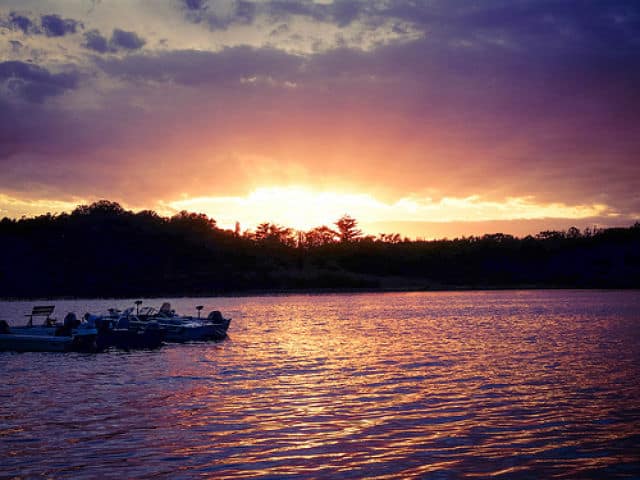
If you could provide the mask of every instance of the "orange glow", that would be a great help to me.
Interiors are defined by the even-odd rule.
[[[203,197],[187,199],[168,203],[169,207],[176,210],[185,210],[201,211],[217,219],[221,226],[232,227],[237,220],[251,228],[262,222],[271,222],[301,230],[307,230],[317,226],[330,224],[345,214],[358,215],[362,218],[371,218],[372,214],[383,212],[390,207],[367,194],[344,193],[325,191],[319,192],[303,187],[271,187],[269,188],[258,188],[245,197]]]
[[[187,198],[162,204],[164,209],[176,211],[185,210],[205,213],[216,219],[221,227],[232,228],[236,221],[240,221],[245,228],[253,228],[261,222],[270,222],[301,230],[307,230],[320,225],[330,225],[343,215],[348,214],[359,220],[364,227],[367,223],[400,221],[413,222],[453,222],[553,218],[581,219],[606,214],[610,208],[603,204],[583,205],[567,205],[559,203],[539,204],[531,197],[508,198],[500,202],[485,200],[478,196],[460,197],[445,197],[439,200],[409,196],[387,203],[367,193],[349,193],[333,191],[317,191],[303,186],[259,188],[245,196]]]
[[[75,208],[78,204],[84,204],[88,202],[82,199],[78,199],[74,201],[64,201],[49,199],[24,199],[15,197],[0,193],[0,218],[5,217],[9,217],[18,218],[24,216],[28,217],[38,215],[49,213],[56,214],[64,212],[69,212]]]
[[[567,228],[579,220],[600,217],[614,218],[615,214],[609,206],[602,204],[569,205],[561,203],[540,203],[533,197],[510,197],[499,201],[486,199],[478,195],[463,197],[448,196],[437,199],[408,195],[395,200],[382,199],[370,193],[341,190],[322,190],[296,185],[257,188],[244,196],[191,196],[185,192],[180,199],[160,200],[150,207],[162,215],[170,216],[182,210],[206,214],[217,221],[219,227],[233,229],[236,222],[240,222],[242,229],[253,229],[262,222],[269,222],[304,231],[323,225],[330,226],[343,215],[347,214],[357,219],[362,230],[367,234],[392,233],[397,232],[410,237],[437,238],[448,235],[481,234],[496,231],[513,232],[518,235],[539,232],[554,219],[563,219],[570,223],[563,228]],[[80,199],[73,202],[38,198],[18,198],[0,194],[0,217],[6,216],[16,218],[51,213],[69,212],[79,204],[88,204],[100,198]],[[523,228],[498,226],[500,222],[521,222]],[[544,222],[523,233],[527,222],[533,224],[536,220]],[[127,209],[132,205],[122,204]],[[486,230],[475,231],[478,227]]]

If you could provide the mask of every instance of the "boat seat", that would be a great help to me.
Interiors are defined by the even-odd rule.
[[[31,313],[24,316],[29,317],[28,326],[33,326],[33,317],[46,317],[44,323],[44,324],[48,326],[54,324],[56,320],[49,317],[54,312],[55,306],[50,305],[48,306],[34,306]]]

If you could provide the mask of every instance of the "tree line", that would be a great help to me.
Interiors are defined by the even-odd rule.
[[[355,218],[345,215],[330,226],[323,225],[307,231],[299,231],[272,223],[264,223],[241,233],[239,223],[234,230],[219,228],[215,220],[206,215],[184,211],[166,218],[150,210],[131,212],[114,202],[102,200],[89,205],[81,205],[69,213],[0,220],[0,297],[84,297],[206,295],[277,291],[310,290],[493,288],[640,288],[640,223],[624,228],[547,231],[522,238],[500,233],[429,241],[411,240],[398,234],[363,235]]]

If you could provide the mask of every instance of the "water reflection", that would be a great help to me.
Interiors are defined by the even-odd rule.
[[[640,465],[634,455],[640,445],[639,355],[637,319],[640,301],[636,292],[562,292],[558,291],[260,297],[233,299],[197,299],[207,309],[221,309],[235,317],[229,340],[220,343],[168,346],[156,352],[110,353],[102,355],[0,354],[0,366],[7,381],[0,388],[0,429],[2,469],[7,475],[69,477],[149,477],[280,478],[288,476],[359,478],[474,477],[535,478],[548,476],[614,478],[640,472]],[[60,311],[96,307],[90,302],[58,302]],[[177,310],[186,311],[196,300],[174,299]],[[4,302],[2,310],[31,307]]]

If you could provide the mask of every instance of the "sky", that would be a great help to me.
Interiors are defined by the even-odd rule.
[[[103,198],[134,210],[153,209],[166,216],[184,210],[205,213],[227,228],[239,222],[244,230],[266,221],[304,230],[334,222],[345,213],[357,219],[366,233],[398,233],[414,238],[437,238],[497,232],[520,235],[570,227],[631,225],[640,218],[640,3],[636,1],[467,0],[261,0],[0,0],[0,218],[63,212]]]

